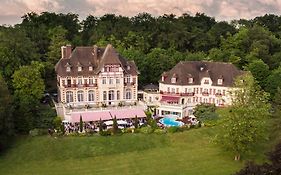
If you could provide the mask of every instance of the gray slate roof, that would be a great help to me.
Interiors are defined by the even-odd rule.
[[[139,73],[134,61],[128,61],[124,58],[109,44],[105,48],[101,48],[96,46],[84,47],[76,47],[72,52],[69,58],[64,58],[60,59],[58,63],[56,65],[55,69],[58,75],[63,77],[68,76],[87,76],[94,75],[98,74],[105,65],[111,65],[111,64],[115,65],[117,64],[121,66],[124,70],[125,74],[137,75]],[[71,71],[67,73],[66,68],[67,66],[71,67]],[[82,71],[78,73],[78,66],[82,66]],[[89,71],[89,66],[93,66],[93,71]]]
[[[163,82],[161,78],[161,80],[158,82],[166,84],[185,85],[200,85],[201,83],[202,78],[207,77],[209,77],[212,81],[214,86],[224,86],[229,87],[233,86],[234,81],[236,76],[241,75],[245,72],[240,70],[232,64],[230,63],[219,62],[197,61],[181,61],[169,71],[162,74],[165,78]],[[217,83],[220,78],[224,79],[223,80],[223,84],[222,85],[218,85]],[[176,83],[171,83],[171,79],[172,77],[176,77],[177,79]],[[193,78],[193,83],[188,83],[188,78]]]

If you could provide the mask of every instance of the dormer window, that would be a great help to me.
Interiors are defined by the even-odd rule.
[[[127,69],[128,70],[130,70],[130,66],[128,64]]]
[[[204,82],[204,84],[209,84],[209,79],[205,79]]]
[[[66,72],[70,72],[71,70],[71,65],[67,62],[65,66],[66,68]]]
[[[223,79],[221,78],[219,78],[217,83],[218,85],[222,85],[223,83]]]
[[[82,71],[82,67],[80,65],[78,68],[78,72],[81,72]]]
[[[77,65],[78,69],[78,72],[81,72],[82,70],[82,65],[79,61]]]
[[[66,67],[66,72],[70,72],[71,70],[71,68],[70,67]]]
[[[172,77],[174,78],[171,78],[171,83],[176,83],[176,77]]]
[[[191,84],[193,83],[193,78],[188,78],[188,83]]]
[[[91,66],[89,66],[89,71],[93,71],[93,67]]]

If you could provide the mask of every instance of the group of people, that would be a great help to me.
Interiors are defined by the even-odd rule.
[[[80,132],[80,123],[64,123],[64,130],[66,134],[76,132]],[[98,127],[98,123],[90,122],[83,122],[83,127],[82,131],[92,131],[94,132]]]
[[[99,127],[100,123],[99,121],[91,121],[89,122],[83,122],[83,127],[82,132],[97,132],[99,131]],[[63,123],[64,127],[64,133],[68,134],[77,132],[76,133],[81,131],[80,128],[80,123]],[[123,125],[119,127],[121,128],[127,128],[134,127],[134,125],[135,119],[125,119],[124,122],[125,120],[127,124],[121,124]],[[142,119],[138,119],[138,124],[141,125],[147,122],[146,121],[144,118],[140,118]],[[105,122],[103,122],[103,124],[102,128],[105,130],[112,127],[105,124]]]

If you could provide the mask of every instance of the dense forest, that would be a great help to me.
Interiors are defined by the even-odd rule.
[[[157,83],[162,72],[169,70],[181,60],[200,60],[230,62],[243,70],[251,71],[258,84],[266,91],[270,93],[272,99],[279,93],[278,89],[281,85],[281,16],[269,14],[249,20],[240,19],[229,22],[217,21],[213,18],[201,13],[194,15],[184,14],[178,17],[172,14],[155,17],[147,13],[142,13],[132,17],[119,16],[112,14],[107,14],[101,17],[89,16],[80,22],[77,14],[60,14],[44,12],[40,14],[28,13],[22,17],[22,22],[13,26],[0,26],[0,130],[0,150],[3,148],[8,138],[16,133],[25,133],[34,128],[49,128],[52,124],[52,120],[55,115],[51,108],[41,103],[44,93],[56,92],[56,85],[54,67],[56,63],[60,58],[60,46],[70,43],[73,47],[94,45],[103,46],[110,43],[125,57],[135,61],[140,72],[139,81],[140,87],[149,83]]]

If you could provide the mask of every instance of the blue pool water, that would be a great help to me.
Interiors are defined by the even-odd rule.
[[[180,126],[184,125],[184,123],[180,121],[176,121],[177,117],[171,116],[165,116],[165,117],[159,120],[159,122],[163,124],[168,127],[173,126]]]

